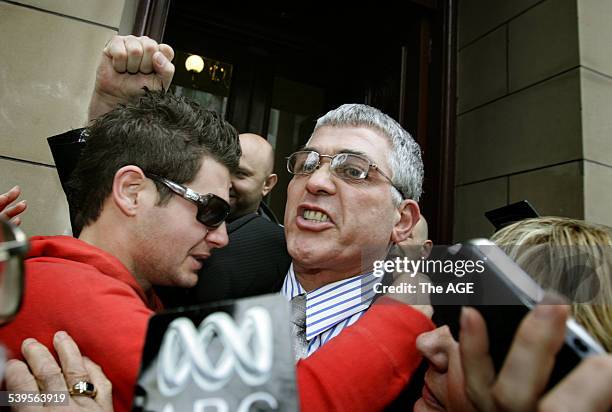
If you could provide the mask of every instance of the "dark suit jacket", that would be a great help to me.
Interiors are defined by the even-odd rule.
[[[283,228],[257,212],[236,219],[227,224],[229,243],[225,248],[213,250],[211,257],[206,261],[199,273],[199,281],[196,287],[189,290],[174,288],[156,288],[166,307],[184,306],[225,299],[232,299],[279,291],[290,264],[291,260],[287,252]],[[82,149],[86,143],[86,137],[81,130],[73,130],[47,139],[54,158],[62,186],[67,196],[70,209],[73,232],[77,237],[81,228],[75,227],[73,217],[75,211],[70,199],[70,192],[67,182],[76,165]]]

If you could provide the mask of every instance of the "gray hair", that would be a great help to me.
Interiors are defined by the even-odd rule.
[[[408,199],[419,200],[422,192],[422,183],[424,174],[420,148],[409,133],[401,127],[399,123],[376,108],[362,104],[344,104],[320,117],[317,121],[314,131],[324,126],[341,127],[368,127],[383,134],[389,141],[391,145],[391,151],[388,158],[392,173],[393,184],[399,188]],[[400,194],[392,188],[391,191],[394,203],[399,204],[402,200]]]

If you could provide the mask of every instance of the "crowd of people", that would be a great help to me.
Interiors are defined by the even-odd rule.
[[[280,291],[294,310],[292,322],[300,408],[305,411],[384,411],[410,382],[424,357],[429,366],[414,410],[485,411],[510,410],[609,410],[612,405],[612,355],[587,358],[559,384],[546,392],[546,385],[563,339],[569,307],[561,304],[540,304],[524,318],[501,371],[492,368],[485,322],[475,309],[462,308],[458,342],[446,326],[432,323],[433,306],[404,293],[378,296],[359,286],[373,281],[372,264],[402,250],[415,259],[427,258],[432,246],[418,203],[424,174],[419,145],[396,121],[375,108],[361,104],[344,104],[319,118],[306,146],[289,156],[286,167],[293,176],[288,188],[283,228],[261,200],[276,186],[272,147],[260,135],[240,134],[225,119],[189,100],[166,92],[173,75],[173,49],[145,37],[115,36],[103,50],[91,102],[87,127],[48,139],[69,205],[74,236],[32,237],[25,265],[26,288],[22,308],[12,321],[0,328],[0,340],[13,359],[6,366],[7,389],[25,391],[70,390],[74,410],[130,410],[149,318],[162,309]],[[610,272],[605,253],[599,253],[601,264],[595,275],[604,302],[573,304],[572,313],[610,350]],[[542,266],[530,259],[521,259],[522,244],[554,244],[556,237],[543,234],[535,240],[509,234],[543,232],[562,223],[542,219],[523,229],[520,223],[502,230],[494,240],[530,274]],[[610,245],[609,229],[573,222],[574,237],[565,235],[563,246],[578,243],[603,250]],[[0,197],[1,216],[17,225],[27,204],[17,202],[19,187]],[[535,278],[546,287],[560,289],[561,282],[544,273]],[[561,279],[567,268],[558,264],[559,274],[549,275]],[[59,365],[49,351],[57,352]]]

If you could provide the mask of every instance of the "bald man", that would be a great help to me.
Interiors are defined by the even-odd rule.
[[[273,173],[274,163],[274,154],[273,149],[269,142],[259,135],[248,133],[239,135],[242,154],[238,171],[232,178],[232,186],[230,190],[230,204],[231,208],[230,221],[251,213],[257,212],[263,198],[274,188],[279,178]],[[260,211],[261,215],[275,221],[277,220],[267,211]]]

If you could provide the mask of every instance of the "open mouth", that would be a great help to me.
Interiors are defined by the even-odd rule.
[[[199,259],[193,256],[191,256],[190,264],[190,268],[195,271],[199,271],[202,267],[202,261]]]
[[[428,386],[426,383],[423,387],[422,392],[422,397],[425,402],[436,410],[444,411],[446,410],[442,404],[434,394]]]
[[[195,270],[199,270],[203,266],[204,262],[210,255],[190,255],[193,261],[192,266]]]
[[[302,215],[302,217],[306,220],[314,222],[326,222],[330,221],[330,219],[328,215],[323,212],[308,209],[304,209]]]

